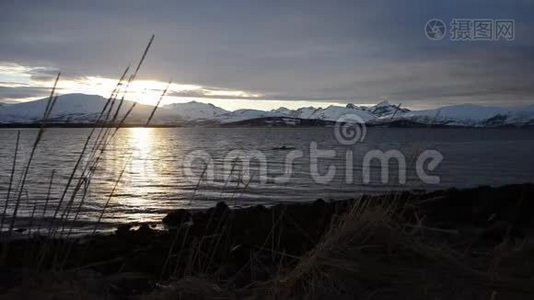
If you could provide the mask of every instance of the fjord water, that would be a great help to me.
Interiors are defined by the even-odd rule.
[[[283,202],[310,201],[318,199],[346,199],[366,193],[381,193],[409,189],[421,189],[432,190],[450,187],[466,187],[534,182],[534,130],[507,128],[500,129],[404,128],[368,128],[364,141],[350,145],[342,145],[335,138],[333,128],[126,128],[119,130],[114,140],[104,152],[90,183],[83,186],[72,206],[81,208],[74,225],[75,231],[81,232],[91,230],[109,198],[99,230],[111,229],[119,223],[142,222],[158,222],[168,211],[178,208],[205,208],[213,206],[217,201],[224,201],[231,206],[242,206]],[[47,130],[33,160],[23,192],[16,227],[39,227],[53,215],[78,156],[91,129],[52,128]],[[20,149],[11,199],[16,198],[19,180],[24,170],[37,130],[33,129],[0,129],[0,207],[4,207],[9,183],[17,130],[21,132]],[[407,170],[407,183],[399,184],[398,164],[392,161],[389,167],[389,182],[381,183],[381,166],[376,160],[371,166],[371,183],[363,184],[362,159],[371,150],[397,150],[405,156]],[[440,184],[427,184],[421,181],[415,170],[417,157],[423,150],[438,150],[444,157],[436,169],[427,173],[440,177]],[[249,178],[241,171],[242,163],[223,164],[232,150],[242,150],[241,154],[264,155],[268,180],[261,183],[261,164],[255,159],[251,160]],[[318,159],[319,175],[325,175],[329,169],[335,172],[334,178],[325,183],[311,175],[310,148],[314,142],[319,150],[329,150],[334,157]],[[286,164],[287,154],[300,149],[303,155]],[[286,181],[276,181],[285,172],[291,175]],[[111,193],[123,168],[124,172],[113,194]],[[48,189],[53,169],[55,175],[49,194]],[[64,204],[70,199],[72,188],[67,191]],[[9,202],[8,215],[12,212],[14,200]],[[208,156],[212,163],[208,168],[205,163]],[[80,206],[82,194],[86,195]],[[184,170],[184,164],[192,167]],[[45,208],[47,197],[49,205]]]

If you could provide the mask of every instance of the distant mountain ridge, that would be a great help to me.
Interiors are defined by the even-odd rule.
[[[234,111],[228,111],[212,104],[193,101],[191,102],[170,104],[158,108],[151,124],[160,125],[192,126],[205,124],[214,125],[264,125],[269,126],[273,124],[292,126],[300,124],[316,124],[316,126],[332,123],[347,114],[356,115],[370,126],[455,126],[478,127],[521,126],[534,126],[534,105],[513,108],[467,104],[448,106],[435,109],[413,111],[387,101],[383,101],[373,106],[359,106],[352,104],[348,104],[344,107],[331,105],[325,108],[303,107],[294,110],[282,107],[268,111],[249,109],[241,109]],[[63,124],[90,124],[96,121],[107,100],[101,96],[80,94],[68,94],[59,96],[48,122]],[[48,99],[40,99],[35,101],[13,104],[6,104],[0,105],[0,124],[32,124],[40,121]],[[153,106],[138,104],[126,120],[126,124],[144,124],[153,109]],[[118,115],[124,115],[133,103],[125,100]]]

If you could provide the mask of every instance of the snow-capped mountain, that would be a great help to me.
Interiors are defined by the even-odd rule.
[[[345,107],[335,106],[331,105],[324,109],[320,108],[316,110],[308,116],[306,112],[301,118],[306,119],[315,119],[331,121],[335,121],[339,119],[344,115],[351,114],[359,116],[363,121],[367,122],[376,118],[376,117],[369,112],[358,107],[352,105],[348,105]]]
[[[197,121],[214,120],[219,118],[223,115],[230,112],[221,108],[217,107],[212,104],[200,103],[201,102],[191,101],[193,102],[181,103],[177,103],[171,104],[161,107],[162,111],[158,111],[157,117],[160,112],[164,111],[171,114],[180,119],[187,121]]]
[[[387,123],[393,121],[407,121],[430,125],[462,126],[473,127],[479,127],[500,126],[513,125],[517,126],[534,124],[534,105],[530,106],[511,108],[491,106],[484,106],[469,104],[464,104],[460,105],[456,105],[427,110],[405,112],[398,114],[392,118],[386,117],[379,118],[377,122]]]
[[[64,117],[65,118],[70,118],[83,117],[87,120],[92,119],[92,115],[101,111],[105,103],[105,99],[101,97],[79,94],[70,94],[59,97],[53,110],[50,117],[53,119]],[[5,105],[0,108],[0,121],[4,123],[15,122],[29,122],[38,121],[42,119],[44,111],[48,102],[48,98],[34,101],[17,104]]]
[[[396,105],[389,102],[389,101],[386,100],[379,103],[374,106],[367,108],[366,108],[369,112],[375,116],[380,117],[393,117],[397,115],[398,114],[406,113],[410,111],[409,109],[401,107],[400,103]]]
[[[66,94],[58,97],[52,110],[49,119],[50,122],[64,123],[88,123],[95,122],[103,109],[107,100],[101,96],[80,94]],[[21,103],[5,105],[0,108],[0,123],[31,123],[39,121],[43,118],[43,114],[48,102],[48,98]],[[145,122],[154,108],[148,105],[136,104],[135,107],[128,116],[127,122]],[[123,117],[134,102],[123,100],[118,116],[118,121]],[[159,117],[164,120],[169,119],[170,114],[166,112],[162,112]],[[116,101],[113,108],[113,113],[117,109],[120,101]]]
[[[288,114],[289,116],[299,118],[306,119],[310,119],[313,114],[319,110],[321,110],[321,108],[317,108],[313,107],[309,106],[311,107],[303,107],[293,111]]]
[[[283,107],[279,107],[281,108],[271,110],[271,112],[278,114],[285,115],[290,115],[293,111],[293,110]]]
[[[287,116],[284,114],[279,112],[273,111],[266,111],[251,109],[240,109],[235,111],[226,113],[216,118],[216,120],[222,123],[227,123],[238,122],[246,120],[258,119],[259,118],[282,117]]]
[[[328,121],[336,121],[342,116],[348,114],[354,114],[360,117],[364,121],[369,121],[377,118],[369,112],[357,107],[348,107],[333,106],[333,105],[326,108],[314,108],[312,107],[300,108],[296,110],[292,110],[285,108],[281,108],[274,110],[266,111],[246,109],[238,110],[224,114],[219,119],[221,122],[226,123],[262,118],[287,117],[291,118],[306,119]]]
[[[183,125],[206,124],[230,124],[234,123],[245,124],[249,122],[255,125],[268,124],[328,124],[347,114],[357,115],[369,125],[386,126],[393,125],[397,126],[428,125],[483,127],[534,125],[534,105],[523,107],[512,108],[466,104],[442,107],[436,109],[413,111],[387,101],[383,101],[373,106],[359,106],[349,103],[345,107],[332,105],[325,108],[303,107],[294,110],[282,107],[274,110],[268,111],[249,109],[242,109],[234,111],[228,111],[211,104],[192,101],[187,103],[176,103],[159,107],[153,119],[151,124]],[[68,94],[59,96],[50,117],[50,121],[56,123],[90,123],[96,121],[107,100],[101,96],[78,94]],[[0,124],[19,123],[34,123],[40,121],[47,103],[48,98],[34,101],[22,103],[0,105]],[[154,108],[153,106],[137,104],[125,123],[135,124],[144,123]],[[119,113],[119,119],[123,116],[133,103],[125,100]]]
[[[96,95],[74,94],[66,94],[58,97],[49,117],[49,122],[60,123],[90,123],[96,121],[108,99]],[[172,104],[158,108],[152,122],[154,124],[172,124],[185,121],[193,121],[212,120],[223,114],[229,112],[211,104],[193,102],[188,103]],[[41,120],[49,98],[39,100],[15,104],[6,104],[0,107],[0,123],[33,123]],[[135,108],[131,112],[126,120],[126,123],[143,123],[147,120],[154,108],[153,106],[140,104],[136,104]],[[118,115],[118,121],[124,116],[134,102],[124,100]],[[116,101],[113,108],[113,113],[117,108],[120,101]]]

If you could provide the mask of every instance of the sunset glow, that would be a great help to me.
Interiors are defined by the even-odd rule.
[[[344,105],[341,100],[324,101],[294,100],[276,100],[264,99],[262,94],[246,91],[205,87],[200,85],[191,84],[171,83],[161,105],[194,101],[212,104],[231,111],[239,109],[258,109],[269,110],[283,107],[294,109],[305,106],[326,107],[330,105]],[[45,67],[31,67],[8,63],[0,63],[0,87],[11,88],[20,88],[29,87],[40,90],[39,96],[3,98],[5,102],[24,102],[46,97],[53,83],[57,70]],[[103,97],[108,97],[116,86],[118,79],[99,76],[86,76],[76,77],[63,74],[58,85],[58,90],[60,94],[78,93],[99,95]],[[148,105],[155,105],[169,83],[163,81],[142,79],[133,81],[129,86],[125,98],[129,100]],[[47,75],[39,76],[42,71]]]

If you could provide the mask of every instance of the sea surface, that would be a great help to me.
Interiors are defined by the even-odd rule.
[[[367,193],[386,193],[409,189],[433,190],[454,187],[495,186],[517,183],[534,182],[534,129],[370,128],[355,141],[336,137],[335,128],[126,128],[118,130],[102,151],[96,151],[95,142],[97,136],[106,136],[106,129],[96,129],[89,140],[89,128],[49,128],[43,135],[27,168],[38,129],[0,129],[0,214],[6,211],[2,230],[7,230],[18,203],[14,227],[22,234],[48,231],[50,226],[62,229],[62,234],[77,234],[98,231],[108,231],[122,223],[157,222],[170,210],[178,208],[202,209],[214,206],[220,200],[234,207],[264,204],[352,198]],[[17,132],[21,133],[14,173],[12,177]],[[23,188],[20,183],[28,170]],[[108,130],[107,137],[113,136],[113,130]],[[388,156],[384,165],[380,159]]]

